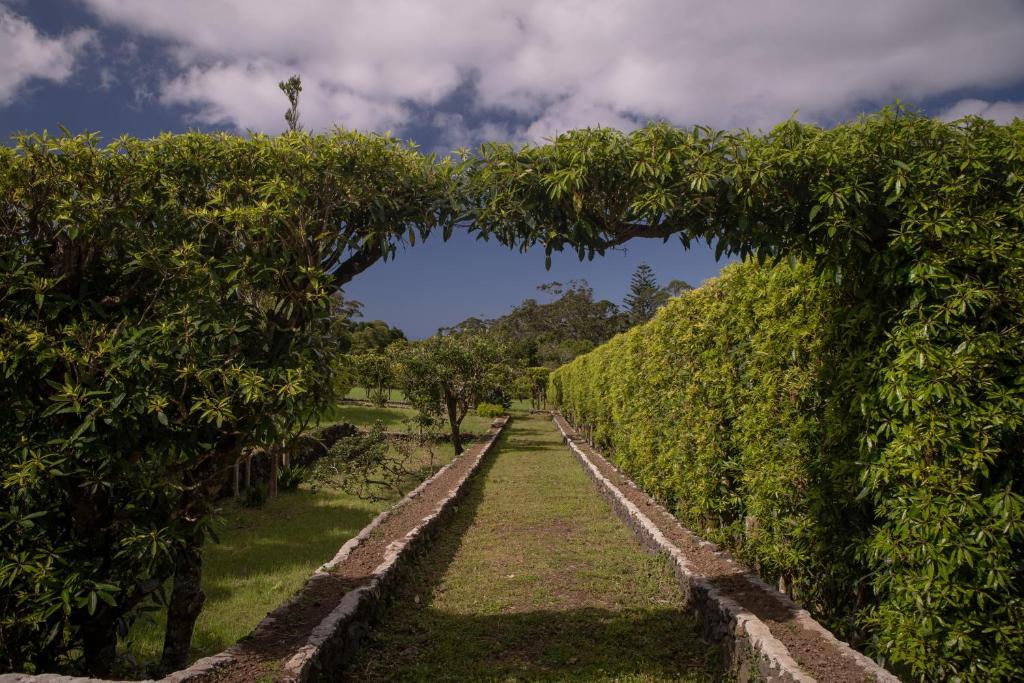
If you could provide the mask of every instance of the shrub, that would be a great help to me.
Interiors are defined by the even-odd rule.
[[[307,468],[297,465],[282,467],[278,474],[278,490],[291,491],[297,490],[300,485],[310,478],[310,473]]]
[[[256,508],[263,507],[269,499],[269,484],[265,481],[256,481],[246,492],[244,500],[245,507]]]
[[[477,405],[476,412],[478,416],[488,418],[494,418],[499,417],[505,414],[505,409],[503,406],[496,404],[484,402]]]

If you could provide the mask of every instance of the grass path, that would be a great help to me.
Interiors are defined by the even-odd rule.
[[[701,681],[721,679],[718,652],[696,637],[692,618],[686,613],[682,594],[664,560],[647,553],[601,499],[545,415],[514,419],[477,477],[449,527],[412,572],[403,592],[368,639],[356,662],[338,679],[366,681],[418,680],[561,681]]]

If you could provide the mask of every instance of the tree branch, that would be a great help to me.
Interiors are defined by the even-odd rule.
[[[340,264],[332,274],[336,289],[340,289],[357,275],[364,271],[383,257],[384,253],[383,246],[379,243],[375,242],[366,245],[358,250],[351,256]]]

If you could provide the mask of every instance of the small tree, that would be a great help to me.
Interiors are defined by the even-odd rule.
[[[422,414],[446,414],[456,456],[463,451],[460,427],[465,415],[479,403],[486,401],[507,404],[513,380],[512,368],[506,363],[505,348],[485,336],[472,335],[433,336],[435,337],[406,346],[401,381],[406,396]]]
[[[293,75],[288,80],[279,82],[279,87],[285,94],[289,100],[290,106],[284,116],[290,131],[295,131],[300,130],[298,108],[299,95],[302,90],[301,79],[299,75]]]
[[[366,390],[367,398],[374,403],[381,406],[386,403],[395,381],[394,367],[390,354],[372,351],[367,353],[351,354],[351,359],[355,381]]]
[[[634,272],[631,279],[630,293],[624,298],[624,303],[629,312],[631,324],[640,324],[651,319],[657,309],[662,298],[656,280],[653,269],[645,263],[641,263]]]

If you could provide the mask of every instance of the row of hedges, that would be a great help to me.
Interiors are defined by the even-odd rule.
[[[719,359],[736,341],[717,319],[696,315],[706,328],[691,350],[712,359],[701,382],[665,389],[665,411],[707,411],[707,462],[767,459],[748,489],[771,492],[774,453],[807,438],[809,481],[821,509],[785,511],[769,495],[729,501],[746,475],[726,466],[703,502],[684,501],[723,539],[744,519],[743,542],[766,572],[777,571],[836,621],[868,632],[872,649],[918,677],[992,679],[1018,676],[1023,655],[1024,452],[1024,120],[1004,126],[974,118],[947,124],[896,108],[828,129],[789,120],[767,133],[650,125],[627,134],[609,129],[573,130],[541,145],[488,144],[460,161],[435,160],[389,138],[337,131],[322,136],[291,133],[276,138],[189,134],[99,145],[96,136],[22,136],[0,153],[0,668],[109,672],[118,638],[148,595],[174,577],[164,666],[173,668],[187,658],[189,626],[201,607],[199,551],[211,512],[212,491],[246,447],[284,445],[339,387],[329,376],[340,346],[330,327],[337,289],[380,259],[440,226],[447,238],[459,220],[513,248],[573,249],[583,259],[640,237],[714,242],[723,254],[803,257],[834,283],[832,295],[823,289],[820,376],[794,374],[792,425],[778,417],[784,404],[759,403],[751,386],[773,391],[771,347],[763,371]],[[812,578],[778,538],[775,512],[836,533],[850,544],[840,549],[826,531],[791,529],[794,550],[840,573]],[[598,399],[581,413],[607,440],[617,427]],[[844,578],[832,552],[851,559]]]
[[[634,480],[703,536],[731,549],[774,583],[781,578],[787,589],[848,637],[855,635],[852,623],[841,623],[856,608],[858,578],[866,574],[853,546],[863,542],[870,520],[865,503],[855,500],[860,487],[856,473],[857,445],[830,433],[826,407],[835,400],[827,325],[836,297],[834,289],[805,265],[765,267],[747,263],[726,268],[721,277],[667,304],[652,321],[627,332],[554,372],[549,390],[569,420],[582,427]]]
[[[945,460],[945,500],[926,491],[924,501],[908,494],[883,500],[875,493],[892,491],[876,479],[880,459],[875,436],[885,428],[871,422],[866,405],[878,379],[865,356],[887,343],[871,336],[876,317],[887,302],[853,304],[840,287],[805,264],[744,264],[727,267],[719,278],[667,304],[650,323],[634,328],[552,373],[548,395],[639,485],[673,510],[686,525],[737,554],[773,583],[777,581],[829,626],[907,677],[935,679],[1011,680],[1022,673],[1021,584],[1022,539],[1019,470],[1020,428],[1019,373],[1005,390],[1018,392],[1018,403],[1003,402],[1001,411],[969,414],[1010,452],[979,475],[963,460]],[[908,533],[913,553],[929,558],[921,562],[878,546]],[[916,610],[893,585],[910,584],[916,592]],[[928,538],[924,520],[940,524],[945,538]],[[934,369],[955,381],[953,358]],[[969,490],[962,505],[952,499],[958,483]],[[899,632],[906,619],[921,620],[915,630]],[[948,403],[949,411],[963,410],[963,404]]]

